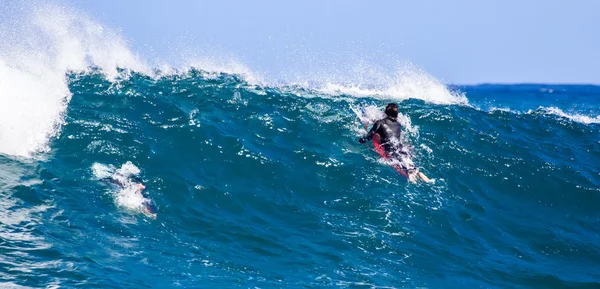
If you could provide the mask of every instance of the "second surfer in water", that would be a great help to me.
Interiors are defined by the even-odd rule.
[[[407,159],[408,155],[403,149],[402,143],[400,141],[401,131],[402,125],[397,121],[398,113],[398,106],[394,103],[390,103],[386,106],[385,111],[386,117],[375,122],[366,136],[359,138],[359,143],[364,143],[368,140],[371,140],[375,134],[379,135],[381,145],[390,159],[398,161],[406,171],[408,176],[411,181],[415,182],[415,173],[422,179],[427,182],[430,180],[422,173],[418,172],[417,168],[412,165],[407,165],[401,159]]]
[[[144,200],[142,205],[141,212],[145,215],[153,219],[156,219],[157,215],[155,206],[151,201],[143,196],[142,191],[147,187],[143,184],[141,179],[135,176],[130,179],[125,176],[121,175],[117,173],[110,177],[102,179],[103,181],[111,183],[115,185],[121,189],[125,189],[129,188],[133,189],[129,193],[137,194]]]

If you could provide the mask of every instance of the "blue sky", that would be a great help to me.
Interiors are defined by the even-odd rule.
[[[544,1],[494,1],[490,0],[422,1],[269,1],[265,0],[249,1],[142,0],[115,1],[66,0],[73,6],[88,12],[91,16],[107,26],[119,29],[135,50],[168,58],[182,57],[183,50],[212,54],[231,54],[254,70],[275,75],[291,70],[306,71],[324,69],[362,60],[379,67],[394,66],[396,61],[409,61],[445,83],[460,84],[491,83],[600,83],[600,39],[597,31],[600,27],[600,1],[585,0],[565,1],[548,0]]]

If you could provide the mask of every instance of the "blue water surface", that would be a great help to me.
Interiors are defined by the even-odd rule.
[[[435,183],[409,183],[378,158],[372,147],[358,144],[362,126],[351,107],[383,106],[392,99],[311,93],[311,97],[279,87],[255,86],[230,73],[209,77],[200,70],[154,78],[132,72],[113,82],[96,72],[69,74],[68,83],[72,95],[60,133],[51,140],[49,151],[32,160],[1,155],[0,278],[5,286],[40,288],[502,288],[600,288],[600,109],[600,88],[595,86],[533,85],[490,85],[453,87],[467,96],[469,104],[435,104],[416,99],[398,101],[400,112],[410,120],[410,131],[405,134],[413,147],[414,161]],[[119,168],[128,163],[139,169],[148,197],[157,205],[157,220],[147,218],[99,180],[93,168],[100,166]]]

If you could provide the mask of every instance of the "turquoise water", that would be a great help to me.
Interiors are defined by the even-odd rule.
[[[93,73],[72,75],[68,83],[72,95],[60,134],[51,140],[49,150],[33,161],[3,156],[2,279],[24,286],[45,287],[55,282],[62,287],[160,288],[181,287],[368,287],[373,286],[447,288],[472,287],[594,287],[598,281],[598,205],[600,149],[598,122],[585,123],[549,112],[560,110],[566,115],[569,107],[541,108],[526,112],[478,109],[492,99],[502,105],[530,94],[557,103],[543,86],[462,87],[472,105],[438,105],[411,99],[399,103],[417,164],[436,182],[411,184],[380,160],[371,148],[357,143],[362,127],[352,108],[382,107],[387,101],[338,95],[303,96],[303,92],[250,85],[230,74],[209,77],[197,70],[152,80],[138,73],[112,83]],[[119,198],[119,194],[97,180],[93,166],[120,167],[129,162],[140,170],[139,175],[157,208],[158,218],[152,221],[138,212],[137,203]],[[560,93],[583,99],[576,105],[596,109],[600,88],[559,86]],[[543,107],[544,103],[529,97],[520,106]]]
[[[343,84],[324,81],[310,84],[263,82],[244,69],[210,70],[198,67],[175,71],[150,71],[117,42],[104,46],[108,54],[66,53],[42,34],[51,45],[45,56],[14,57],[25,50],[1,50],[0,69],[0,287],[5,288],[415,288],[597,288],[600,284],[600,212],[600,86],[514,85],[446,86],[422,72],[409,72],[384,85]],[[364,111],[373,118],[391,101],[398,103],[406,141],[411,146],[413,162],[435,182],[411,184],[402,178],[369,147],[356,142],[366,132],[355,111]],[[115,188],[100,180],[120,169],[129,177],[136,175],[147,187],[139,198],[128,188]],[[145,198],[156,206],[156,220],[141,214]],[[105,39],[93,33],[91,47]],[[74,39],[84,33],[75,29]]]

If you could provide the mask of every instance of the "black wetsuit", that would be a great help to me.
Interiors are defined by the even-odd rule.
[[[125,188],[126,184],[122,183],[122,182],[115,178],[109,177],[105,177],[100,180],[109,183],[111,183],[121,188]],[[139,177],[135,176],[131,177],[131,180],[138,183],[142,183],[142,181]]]
[[[372,140],[373,135],[377,133],[380,137],[380,143],[390,158],[396,158],[398,159],[402,156],[407,154],[402,151],[402,144],[400,143],[401,129],[401,124],[395,118],[389,117],[384,118],[375,122],[365,138],[365,139]]]

